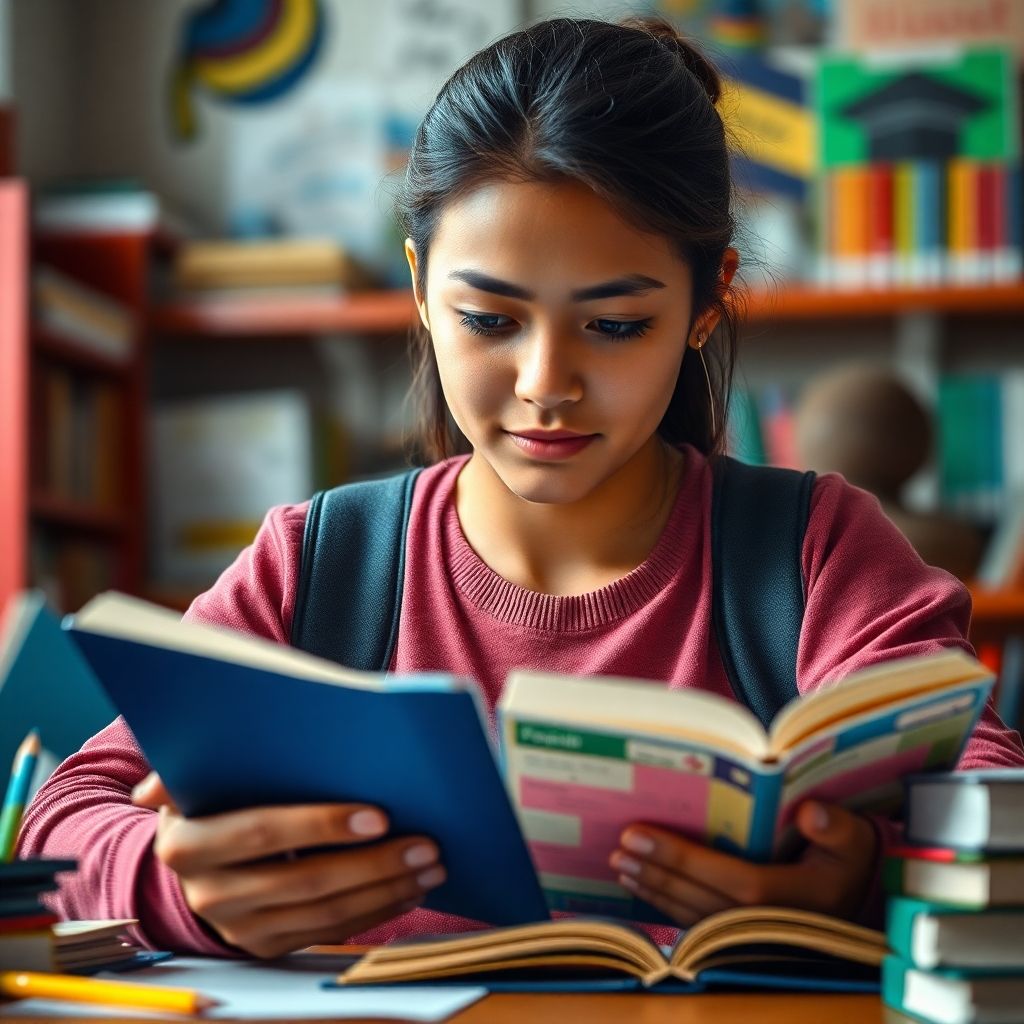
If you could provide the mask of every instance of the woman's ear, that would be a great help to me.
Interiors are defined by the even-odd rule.
[[[429,331],[429,323],[427,315],[425,299],[420,290],[417,269],[417,255],[413,241],[407,237],[404,244],[405,253],[410,270],[414,297],[421,321],[424,327]]]
[[[702,347],[716,327],[720,319],[720,311],[712,306],[702,314],[694,324],[688,343],[693,348],[698,349]],[[716,293],[719,298],[724,298],[730,289],[731,284],[739,265],[739,254],[735,248],[729,247],[724,251]]]

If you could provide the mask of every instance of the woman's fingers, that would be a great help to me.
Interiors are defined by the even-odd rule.
[[[178,816],[160,825],[155,842],[155,850],[160,859],[181,876],[252,861],[304,848],[364,842],[384,835],[388,826],[387,818],[379,809],[360,804],[320,804],[255,808],[188,820]]]
[[[324,928],[311,929],[306,926],[297,931],[283,934],[267,934],[253,939],[248,951],[261,958],[276,957],[312,946],[328,946],[342,944],[379,925],[414,909],[422,904],[425,894],[420,897],[382,907],[360,917]]]
[[[168,806],[176,810],[173,800],[164,786],[157,772],[150,772],[143,780],[134,787],[131,794],[132,802],[137,806],[157,810],[162,806]]]
[[[659,893],[668,901],[691,909],[701,918],[736,905],[734,901],[703,885],[656,864],[642,862],[621,851],[617,851],[611,857],[611,866],[620,873],[619,880],[625,887],[637,891],[641,888]]]
[[[407,875],[417,875],[437,864],[439,853],[436,844],[425,838],[410,837],[388,841],[358,850],[310,855],[285,863],[257,863],[205,872],[188,881],[188,898],[193,909],[201,915],[231,916],[245,910],[268,910],[279,906],[300,905],[332,897],[343,890],[357,889]]]
[[[435,865],[416,875],[408,874],[359,888],[340,891],[329,897],[307,903],[297,903],[263,910],[252,919],[253,928],[261,935],[289,935],[307,931],[325,934],[338,934],[341,928],[345,937],[357,933],[352,923],[382,912],[386,909],[420,901],[426,893],[443,883],[447,874],[442,866]]]

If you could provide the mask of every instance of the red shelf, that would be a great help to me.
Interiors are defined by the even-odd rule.
[[[890,289],[843,291],[820,289],[803,286],[780,286],[777,292],[753,294],[747,300],[746,319],[754,322],[884,317],[919,311],[953,314],[989,315],[1024,312],[1024,282],[978,287],[953,286],[910,289]]]
[[[31,498],[31,511],[34,516],[53,525],[90,533],[117,536],[125,530],[126,524],[124,515],[120,512],[95,506],[82,501],[57,495],[35,492]]]
[[[341,333],[385,334],[402,333],[415,323],[416,311],[411,291],[402,289],[339,296],[307,297],[292,299],[245,298],[185,300],[155,306],[148,323],[153,332],[174,337],[266,337],[336,332]]]
[[[973,616],[975,621],[1019,621],[1024,632],[1024,591],[986,590],[974,587],[971,591],[973,602]]]

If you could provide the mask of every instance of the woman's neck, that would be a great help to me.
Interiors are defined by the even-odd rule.
[[[582,500],[567,504],[528,502],[509,490],[486,461],[474,453],[458,476],[455,499],[461,527],[468,542],[485,563],[502,578],[531,591],[562,596],[590,593],[623,577],[648,558],[671,514],[682,473],[683,454],[654,438],[651,443]]]

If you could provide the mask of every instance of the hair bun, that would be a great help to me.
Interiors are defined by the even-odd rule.
[[[646,32],[680,57],[686,67],[698,80],[713,104],[717,104],[722,92],[721,79],[719,73],[700,48],[680,33],[668,22],[661,18],[652,16],[630,18],[623,22],[624,26],[638,29]]]

